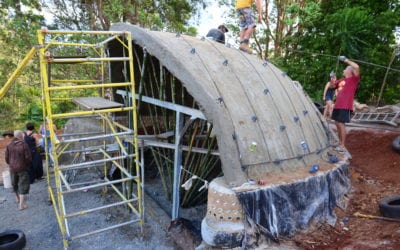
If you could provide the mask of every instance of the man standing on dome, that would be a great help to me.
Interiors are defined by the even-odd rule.
[[[256,26],[252,8],[251,8],[254,1],[255,1],[258,14],[258,23],[262,22],[262,5],[261,0],[236,0],[235,8],[236,8],[239,20],[239,26],[240,30],[239,34],[240,38],[240,45],[239,49],[252,55],[252,50],[249,46],[249,40]]]

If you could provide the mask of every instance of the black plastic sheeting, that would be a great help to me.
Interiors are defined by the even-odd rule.
[[[344,196],[351,188],[348,165],[343,164],[328,172],[318,174],[297,182],[257,190],[238,193],[237,195],[248,221],[247,226],[254,227],[260,227],[257,229],[253,228],[248,232],[261,231],[270,239],[277,240],[279,236],[292,236],[300,229],[304,229],[312,222],[328,222],[331,226],[335,224],[337,218],[334,209],[336,205],[341,205]]]

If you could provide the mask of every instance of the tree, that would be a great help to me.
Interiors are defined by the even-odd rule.
[[[202,0],[194,0],[190,1],[182,0],[167,0],[163,1],[145,0],[84,0],[55,0],[51,3],[45,0],[42,0],[42,4],[48,8],[54,17],[54,21],[60,29],[97,30],[109,30],[111,23],[120,22],[127,22],[139,25],[143,27],[159,30],[164,29],[176,32],[183,32],[187,31],[186,24],[190,17],[200,8],[205,6]]]
[[[17,67],[19,63],[30,49],[33,46],[37,43],[36,32],[44,23],[44,18],[38,14],[41,9],[38,1],[13,1],[9,0],[0,2],[0,50],[2,67],[0,69],[0,87],[5,83],[10,75]],[[41,107],[41,102],[40,98],[41,94],[40,81],[38,64],[29,64],[24,71],[20,72],[20,76],[4,98],[0,100],[0,107],[2,111],[0,118],[0,128],[8,129],[21,128],[26,120],[24,114],[33,106]]]
[[[296,43],[285,43],[285,50],[291,53],[276,58],[276,62],[285,69],[292,78],[300,80],[308,93],[316,100],[321,100],[324,83],[328,80],[329,71],[334,70],[340,77],[343,66],[337,60],[337,55],[344,55],[355,60],[360,64],[362,78],[356,98],[361,102],[374,103],[377,97],[386,72],[385,65],[388,65],[393,53],[394,35],[393,31],[400,22],[399,7],[399,2],[391,0],[379,1],[321,1],[320,8],[322,18],[318,19],[310,17],[312,25],[305,27],[303,36],[292,38]],[[388,85],[384,94],[384,103],[395,103],[400,101],[398,83],[399,75],[398,71],[391,70],[387,78]],[[398,58],[393,62],[391,68],[399,70],[400,66]]]
[[[363,102],[374,103],[377,98],[384,79],[387,83],[383,95],[383,104],[400,102],[400,87],[398,83],[400,66],[400,60],[398,54],[391,60],[395,47],[394,30],[400,26],[400,2],[395,0],[372,1],[366,0],[282,0],[269,1],[263,0],[263,13],[267,29],[256,29],[252,46],[256,47],[261,58],[269,58],[289,74],[292,78],[301,82],[309,95],[317,101],[321,101],[323,85],[329,79],[329,71],[334,70],[340,77],[343,65],[337,60],[337,56],[342,54],[359,62],[362,72],[361,88],[357,93],[357,99]],[[229,27],[236,35],[238,32],[238,26],[230,22]],[[233,5],[230,17],[236,22],[237,18]],[[385,78],[385,74],[388,64],[391,68]]]

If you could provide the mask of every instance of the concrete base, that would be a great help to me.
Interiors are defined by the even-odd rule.
[[[233,248],[241,245],[244,235],[244,225],[243,221],[244,217],[240,203],[236,196],[235,192],[229,188],[223,177],[215,179],[210,183],[208,193],[207,213],[205,218],[202,220],[201,230],[203,241],[209,245],[215,247],[222,247]]]
[[[216,247],[235,247],[240,246],[247,249],[256,248],[262,243],[275,241],[281,236],[292,236],[300,229],[305,229],[313,222],[326,222],[333,225],[336,221],[334,207],[342,205],[344,195],[350,190],[350,178],[346,162],[342,161],[330,170],[325,172],[321,171],[299,180],[289,183],[276,185],[262,186],[251,184],[252,188],[247,188],[245,192],[236,190],[235,194],[241,205],[234,210],[232,206],[227,210],[228,205],[234,203],[231,195],[235,192],[226,186],[225,182],[220,178],[213,180],[210,184],[207,208],[207,214],[202,223],[202,238],[207,244]],[[243,217],[230,217],[232,211],[243,213]],[[261,233],[264,239],[260,238]]]
[[[232,248],[241,246],[242,241],[244,237],[244,227],[243,223],[223,222],[217,222],[207,218],[204,218],[201,225],[201,230],[203,241],[207,243],[208,245],[216,247],[221,247]]]

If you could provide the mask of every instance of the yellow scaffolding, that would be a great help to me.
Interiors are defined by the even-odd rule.
[[[44,121],[43,128],[47,127],[45,143],[47,179],[49,196],[54,207],[57,219],[63,238],[64,248],[68,248],[70,241],[86,236],[138,222],[142,233],[144,219],[143,212],[143,167],[139,159],[139,150],[137,128],[137,119],[135,95],[134,71],[131,36],[130,32],[94,31],[60,31],[43,29],[38,31],[39,51],[43,104]],[[117,224],[74,234],[72,219],[81,216],[85,216],[91,213],[113,209],[118,206],[125,207],[130,212],[126,221],[119,220]],[[84,119],[93,117],[101,122],[101,133],[92,134],[88,132],[66,135],[59,135],[52,129],[57,119]],[[107,204],[103,202],[96,207],[81,207],[75,211],[68,204],[71,195],[99,191],[105,192],[110,189],[116,192],[118,199]],[[110,78],[109,67],[111,62],[123,64],[125,82],[106,82]],[[107,43],[114,40],[118,41],[126,53],[126,57],[110,57],[107,52]],[[116,87],[123,88],[133,94],[123,104],[112,101],[108,93],[116,92]],[[76,110],[64,112],[54,109],[53,102],[60,102],[77,105]],[[98,178],[91,177],[90,181],[85,180],[75,181],[86,171],[100,173]],[[121,178],[110,178],[110,165],[121,172]],[[119,123],[115,117],[118,113],[125,118],[126,124]],[[91,141],[90,147],[86,142]]]

